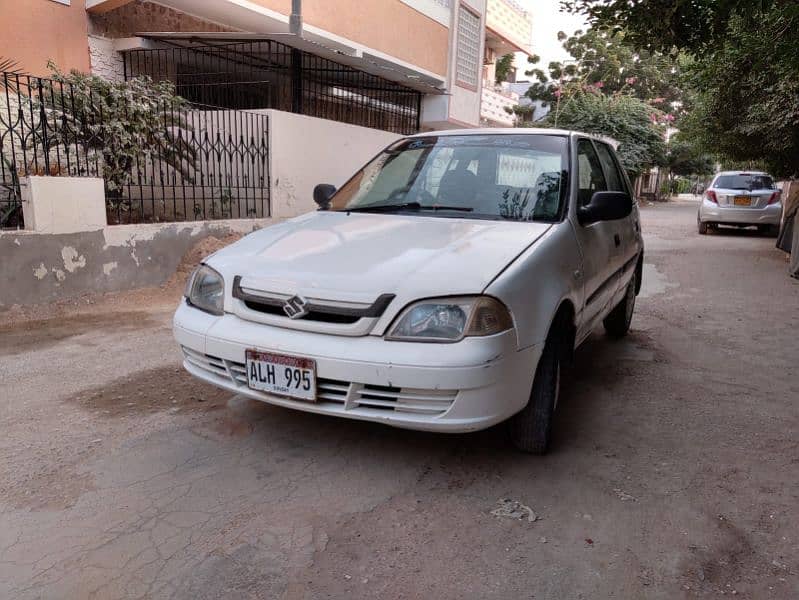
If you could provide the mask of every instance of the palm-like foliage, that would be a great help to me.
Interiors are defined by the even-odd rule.
[[[6,76],[0,77],[0,89],[7,88],[11,92],[17,94],[17,83],[16,76],[23,74],[23,70],[20,67],[18,61],[0,56],[0,73],[10,75],[10,77]]]

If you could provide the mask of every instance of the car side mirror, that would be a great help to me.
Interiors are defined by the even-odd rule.
[[[577,213],[578,222],[582,225],[586,225],[597,222],[621,219],[630,215],[632,211],[633,205],[632,199],[629,194],[624,192],[610,191],[595,192],[587,205],[578,208]]]
[[[331,200],[336,191],[336,187],[330,184],[317,184],[313,191],[313,199],[321,211],[329,210]]]

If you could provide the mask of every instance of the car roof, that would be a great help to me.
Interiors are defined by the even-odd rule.
[[[545,135],[570,136],[577,135],[608,143],[612,145],[614,149],[618,147],[619,142],[610,137],[570,130],[543,128],[531,128],[521,127],[519,128],[476,128],[443,130],[418,133],[410,136],[411,138],[431,136],[494,135],[505,135],[509,134],[520,135]]]
[[[762,171],[752,170],[734,170],[732,171],[723,171],[716,173],[715,177],[721,176],[738,175],[754,175],[771,176],[767,173]]]

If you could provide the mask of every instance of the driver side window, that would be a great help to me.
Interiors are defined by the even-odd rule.
[[[599,159],[593,145],[589,139],[580,139],[578,142],[578,150],[577,154],[578,164],[578,206],[584,206],[589,203],[594,193],[600,191],[607,191],[607,186],[604,174]]]

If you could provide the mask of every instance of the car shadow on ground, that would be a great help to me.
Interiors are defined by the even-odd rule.
[[[777,236],[773,233],[768,231],[761,231],[753,227],[744,228],[719,226],[715,228],[709,228],[707,235],[712,235],[724,237],[741,237],[764,238],[769,238],[776,239]]]
[[[477,433],[451,434],[405,430],[375,423],[314,414],[274,406],[238,396],[238,419],[251,422],[253,433],[273,441],[285,438],[291,446],[299,439],[304,444],[316,444],[310,440],[324,440],[339,451],[354,451],[363,456],[373,453],[377,456],[412,450],[425,455],[437,455],[455,452],[479,453],[483,458],[525,457],[512,447],[505,422]],[[641,335],[633,333],[625,340],[613,340],[603,335],[593,335],[577,350],[574,365],[564,370],[559,402],[555,417],[553,443],[549,453],[556,454],[578,442],[591,448],[594,444],[585,435],[585,424],[599,420],[602,396],[613,395],[618,386],[624,385],[624,365],[632,353],[640,350],[640,343],[645,342]],[[294,432],[287,436],[286,431]]]
[[[632,387],[630,376],[644,364],[654,361],[654,353],[650,348],[649,338],[642,332],[632,330],[624,339],[613,339],[598,331],[586,340],[575,352],[573,363],[565,369],[561,381],[560,397],[553,425],[553,436],[550,453],[556,453],[578,446],[593,448],[603,436],[592,425],[602,420],[601,413],[608,411],[607,402],[618,397],[624,388]]]

